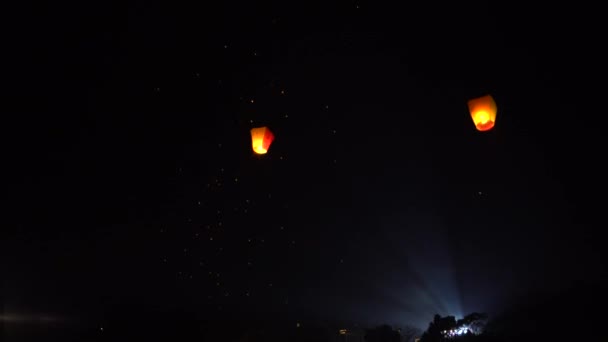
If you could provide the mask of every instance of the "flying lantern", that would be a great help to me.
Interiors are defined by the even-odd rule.
[[[497,111],[497,107],[495,102],[491,95],[487,95],[482,97],[476,98],[468,101],[468,105],[470,113],[477,130],[481,131],[485,131],[489,130],[493,128],[495,124]]]
[[[273,133],[266,127],[260,127],[256,128],[252,128],[251,131],[252,143],[252,147],[255,153],[260,154],[266,154],[271,144],[274,139]]]

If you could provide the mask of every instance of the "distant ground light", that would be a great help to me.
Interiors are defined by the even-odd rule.
[[[7,314],[0,314],[0,322],[17,323],[51,323],[55,322],[64,321],[65,318],[57,316],[41,314],[39,315],[33,315],[13,313],[9,313]]]

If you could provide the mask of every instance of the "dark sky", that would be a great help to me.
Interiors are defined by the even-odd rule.
[[[4,316],[80,318],[93,328],[107,324],[116,313],[184,310],[211,316],[282,315],[296,320],[309,315],[371,323],[409,323],[424,328],[435,313],[461,316],[473,311],[500,312],[517,298],[532,292],[552,293],[579,282],[604,276],[597,208],[603,201],[601,135],[602,86],[597,26],[589,9],[557,8],[469,7],[439,4],[389,6],[370,1],[340,1],[330,5],[285,2],[262,5],[234,2],[222,6],[165,4],[139,1],[117,4],[99,1],[14,7],[5,53],[10,56],[3,82],[10,101],[4,109],[10,208],[3,241]],[[499,106],[496,127],[487,133],[476,131],[468,113],[467,100],[491,93]],[[249,129],[267,125],[277,136],[267,155],[252,153]]]

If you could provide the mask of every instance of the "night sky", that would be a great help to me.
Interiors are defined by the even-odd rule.
[[[94,329],[108,325],[118,313],[142,314],[180,310],[211,317],[287,317],[295,321],[311,316],[373,324],[411,324],[424,329],[435,313],[461,316],[474,311],[497,313],[530,293],[552,294],[582,282],[603,278],[605,269],[598,209],[604,199],[602,137],[603,97],[598,26],[588,12],[571,8],[526,8],[425,4],[389,6],[370,1],[340,1],[333,4],[232,2],[217,7],[136,1],[114,5],[100,1],[15,7],[5,51],[4,93],[9,99],[2,110],[10,200],[8,218],[3,225],[3,319],[7,328],[18,317],[76,320]],[[491,93],[498,105],[496,125],[492,131],[477,132],[468,111],[467,100]],[[250,128],[267,125],[276,137],[267,154],[257,156],[251,149]]]

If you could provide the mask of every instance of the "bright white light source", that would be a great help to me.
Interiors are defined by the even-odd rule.
[[[464,325],[450,330],[446,330],[442,331],[443,335],[449,338],[452,338],[468,334],[469,332],[474,333],[474,332],[468,325]]]

